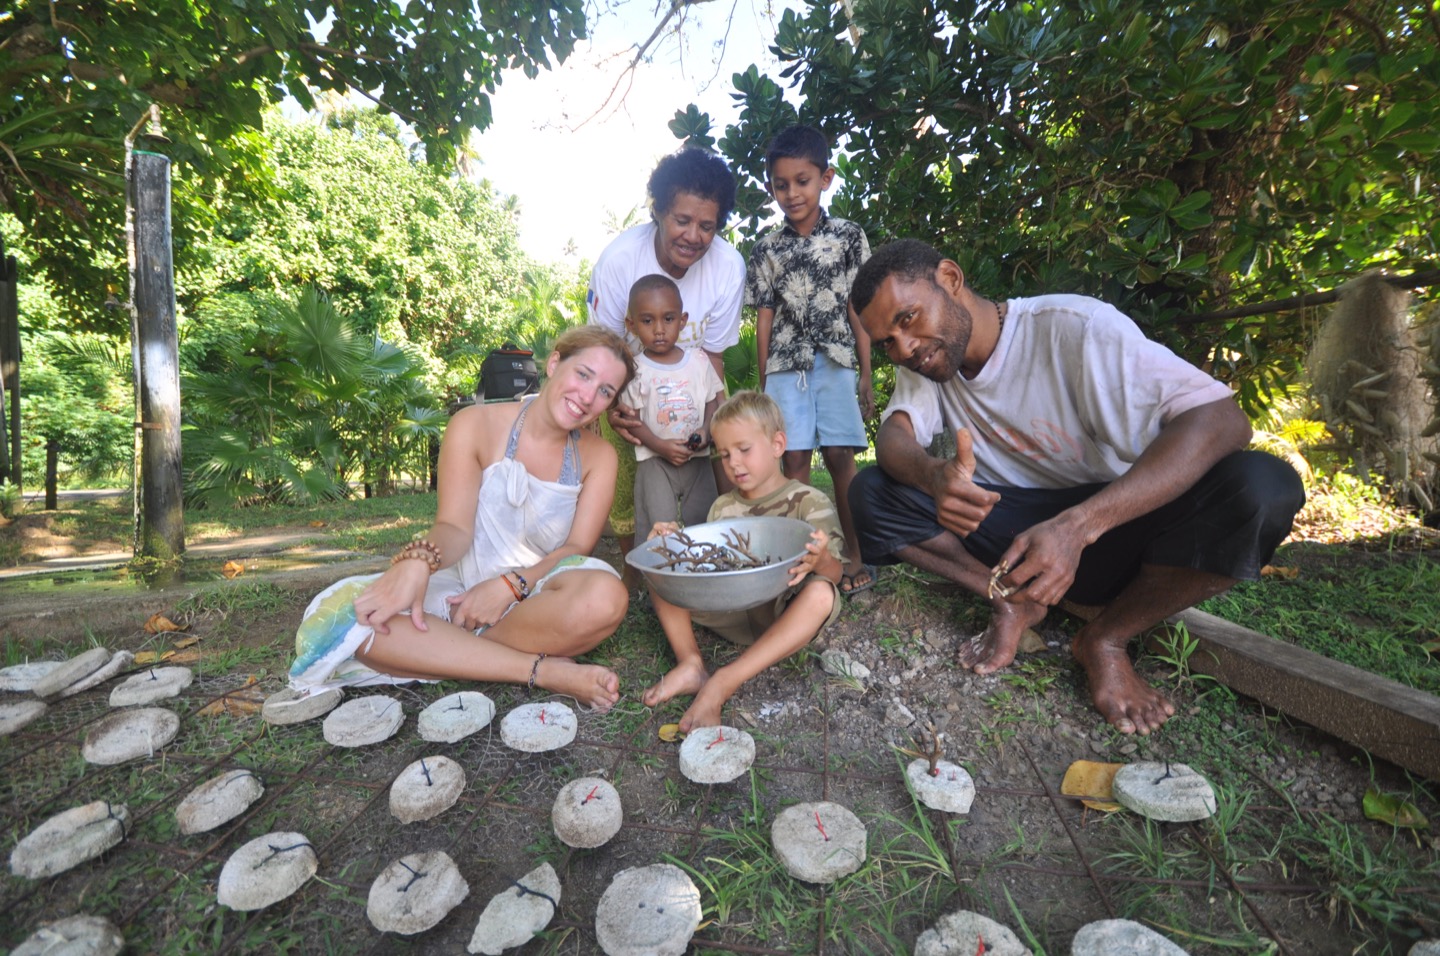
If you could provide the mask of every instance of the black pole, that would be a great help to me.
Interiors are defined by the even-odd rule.
[[[129,190],[133,210],[132,283],[138,363],[136,374],[140,416],[136,426],[140,431],[141,499],[138,555],[170,561],[184,553],[183,499],[177,335],[171,233],[170,161],[160,154],[137,149],[132,151]]]
[[[5,450],[8,458],[8,474],[0,472],[0,481],[6,478],[18,488],[22,485],[22,469],[20,423],[20,386],[19,363],[21,359],[18,314],[18,264],[14,255],[4,255],[3,243],[0,243],[0,380],[4,381],[0,393],[8,399],[9,409],[0,408],[0,417],[8,416],[8,429],[0,428],[0,441],[8,437],[8,445]]]
[[[46,443],[45,488],[45,510],[50,511],[58,510],[58,462],[59,442],[53,438],[49,438]]]

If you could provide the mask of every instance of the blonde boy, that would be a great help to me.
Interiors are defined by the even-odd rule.
[[[709,510],[708,521],[747,516],[781,516],[801,519],[815,527],[805,553],[792,570],[789,589],[773,603],[735,612],[696,614],[672,604],[651,591],[651,599],[676,659],[676,666],[642,695],[643,704],[654,707],[676,696],[693,694],[695,699],[680,720],[681,731],[720,724],[722,707],[745,681],[803,648],[839,615],[839,587],[844,543],[834,506],[823,493],[796,480],[786,478],[780,466],[787,446],[783,419],[774,400],[758,392],[741,391],[719,407],[711,419],[711,436],[725,471],[736,489],[719,496]],[[705,664],[692,627],[698,622],[735,643],[747,646],[736,660],[710,673]],[[656,522],[649,537],[675,532],[675,523]]]

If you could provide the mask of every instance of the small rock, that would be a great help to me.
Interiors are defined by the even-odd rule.
[[[21,729],[43,714],[49,708],[45,702],[37,700],[21,700],[12,702],[0,703],[0,737],[6,736]]]
[[[525,752],[548,752],[565,746],[573,741],[578,730],[578,721],[572,709],[563,703],[551,701],[520,705],[509,712],[502,721],[501,728],[502,741],[511,748]]]
[[[75,915],[44,925],[13,950],[9,956],[116,956],[124,947],[124,937],[116,927],[105,918],[89,915]]]
[[[1038,653],[1046,650],[1046,643],[1037,632],[1030,628],[1026,628],[1022,633],[1017,649],[1020,653]]]
[[[99,765],[113,765],[143,757],[149,758],[172,741],[178,733],[181,721],[177,714],[164,708],[139,708],[116,711],[94,725],[86,735],[82,748],[82,755],[87,762]]]
[[[897,674],[893,674],[888,678],[888,682],[893,686],[898,686],[902,683],[900,676]]]
[[[974,783],[969,773],[963,767],[943,759],[937,761],[935,774],[931,774],[929,761],[923,758],[912,761],[907,767],[906,776],[917,798],[928,807],[945,812],[963,814],[969,811],[976,793]]]
[[[9,858],[10,869],[14,875],[31,879],[40,879],[63,872],[82,862],[95,858],[124,839],[129,818],[128,807],[100,800],[63,811],[47,819],[15,846]]]
[[[1107,752],[1109,748],[1105,742],[1096,740],[1091,740],[1089,743],[1089,747],[1095,754],[1103,754]]]
[[[709,784],[729,782],[745,774],[753,764],[755,756],[755,742],[748,733],[733,727],[719,726],[695,729],[687,736],[679,750],[679,768],[686,777],[696,783]]]
[[[313,876],[318,868],[316,852],[302,833],[277,831],[253,839],[236,850],[223,866],[217,882],[217,900],[221,904],[240,911],[258,910],[288,897]]]
[[[1408,952],[1407,956],[1440,956],[1440,940],[1431,939],[1417,941]]]
[[[471,691],[463,691],[440,698],[425,708],[420,714],[418,720],[418,732],[422,739],[432,742],[454,743],[488,726],[493,719],[496,709],[492,700],[482,693]]]
[[[34,661],[15,665],[0,669],[0,691],[21,692],[31,692],[40,680],[66,662],[58,661]]]
[[[987,956],[1032,956],[1031,950],[1024,946],[1008,927],[978,913],[961,910],[941,917],[934,928],[924,931],[916,941],[914,956],[947,956],[983,952]]]
[[[1133,742],[1129,742],[1119,747],[1119,753],[1128,756],[1134,754],[1139,749],[1137,744]]]
[[[267,723],[274,726],[295,724],[328,714],[340,703],[344,696],[343,689],[331,688],[323,691],[307,694],[288,687],[266,698],[262,706],[261,717]]]
[[[173,666],[169,667],[152,668],[133,675],[111,690],[109,705],[115,707],[142,705],[177,696],[193,682],[193,672],[188,667]]]
[[[682,956],[701,920],[700,894],[686,873],[670,863],[626,869],[617,874],[602,896],[596,911],[596,934],[599,943],[606,956]]]
[[[413,762],[398,774],[391,786],[389,796],[389,810],[403,824],[430,819],[453,806],[465,788],[466,776],[461,764],[443,755],[433,755]]]
[[[239,816],[264,794],[264,787],[258,777],[249,770],[235,769],[213,778],[194,789],[176,806],[175,813],[180,832],[185,835],[207,832]]]
[[[899,727],[907,727],[915,722],[915,715],[907,706],[896,699],[886,708],[885,719],[888,724]]]
[[[69,697],[94,687],[108,680],[133,663],[135,654],[127,650],[122,650],[115,653],[111,659],[93,672],[62,689],[57,696],[61,698]]]
[[[338,707],[327,715],[323,723],[323,733],[325,740],[334,746],[351,748],[371,745],[385,740],[396,734],[404,719],[403,707],[397,699],[382,695],[372,695],[351,700]]]
[[[37,696],[43,698],[57,697],[63,690],[98,670],[112,659],[112,654],[108,649],[96,646],[66,661],[62,662],[34,682],[30,690]]]
[[[838,649],[831,649],[821,653],[820,660],[822,670],[830,675],[848,679],[865,680],[870,678],[871,672],[867,666],[855,660],[845,651]]]
[[[1210,784],[1187,765],[1179,763],[1139,762],[1122,767],[1115,775],[1112,790],[1115,800],[1134,812],[1151,819],[1170,822],[1184,822],[1209,818],[1216,810],[1216,800]]]
[[[1113,919],[1094,922],[1082,927],[1072,940],[1071,956],[1114,956],[1119,953],[1128,956],[1188,956],[1185,950],[1158,933],[1143,925],[1129,920]]]
[[[516,881],[519,885],[512,885],[494,896],[481,914],[467,948],[469,952],[497,956],[505,949],[524,945],[549,924],[556,912],[562,895],[561,883],[550,863],[544,863]]]
[[[772,842],[778,858],[793,877],[812,883],[828,883],[856,871],[866,859],[866,828],[854,814],[843,806],[830,802],[796,804],[779,813],[772,824]]]
[[[469,894],[469,887],[452,858],[446,852],[437,850],[407,855],[391,863],[376,879],[371,887],[367,903],[367,918],[380,931],[411,935],[428,930],[437,924]]]
[[[614,837],[621,827],[623,815],[620,795],[613,785],[599,777],[586,777],[571,782],[561,789],[552,808],[552,826],[558,838],[569,846],[580,848],[599,847]]]

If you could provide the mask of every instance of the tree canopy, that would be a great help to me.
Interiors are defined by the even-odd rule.
[[[958,260],[976,287],[996,295],[1078,290],[1108,298],[1164,335],[1173,316],[1330,287],[1362,267],[1380,265],[1403,273],[1435,259],[1440,230],[1436,209],[1440,154],[1434,147],[1440,114],[1440,16],[1429,1],[1331,0],[1285,5],[1262,0],[1024,2],[957,0],[858,0],[853,5],[854,44],[843,5],[812,1],[802,13],[784,13],[773,50],[785,66],[776,78],[751,67],[733,80],[743,113],[717,143],[744,180],[737,208],[751,235],[766,212],[764,147],[774,132],[798,120],[816,125],[841,147],[833,212],[866,225],[873,243],[909,236],[925,238]],[[1191,356],[1298,358],[1303,329],[1294,314],[1188,331]],[[709,119],[692,106],[671,123],[678,136],[713,143]],[[785,82],[800,94],[799,112],[785,100]]]
[[[105,283],[118,283],[122,260],[123,199],[120,189],[124,138],[153,102],[160,105],[170,143],[163,150],[176,162],[177,257],[229,193],[263,194],[269,181],[257,136],[265,107],[288,95],[309,109],[319,91],[359,92],[414,127],[430,162],[445,165],[473,131],[491,122],[490,98],[504,68],[519,67],[532,76],[553,57],[563,60],[586,31],[581,0],[436,0],[345,4],[325,0],[273,3],[222,0],[23,0],[0,20],[6,33],[0,51],[0,199],[22,224],[37,263],[49,272],[73,310],[95,322]]]

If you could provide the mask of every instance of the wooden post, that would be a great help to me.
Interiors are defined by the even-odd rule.
[[[45,486],[45,510],[50,511],[58,510],[58,462],[59,442],[53,438],[49,438],[46,444]]]
[[[133,213],[133,234],[130,242],[133,307],[132,329],[137,357],[136,376],[141,473],[138,503],[137,555],[170,561],[184,553],[184,536],[178,352],[171,238],[170,161],[160,154],[134,148],[130,156],[128,191]]]
[[[15,257],[4,253],[3,241],[0,241],[0,399],[8,398],[8,410],[0,400],[0,443],[5,444],[0,454],[0,482],[8,480],[18,487],[22,484],[22,469],[20,423],[20,398],[19,363],[21,359],[18,314],[18,265]],[[8,415],[8,425],[4,420]]]

